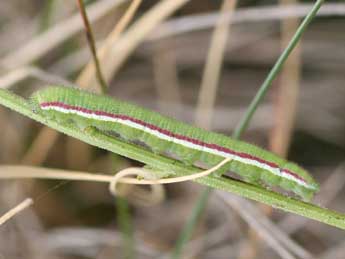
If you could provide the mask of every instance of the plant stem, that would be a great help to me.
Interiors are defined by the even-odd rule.
[[[122,236],[122,241],[123,241],[122,245],[124,248],[123,258],[128,259],[133,259],[135,255],[134,252],[134,244],[133,231],[133,227],[131,219],[129,204],[128,204],[127,200],[121,197],[117,197],[116,199],[117,217],[118,223],[121,230]]]
[[[209,195],[213,189],[209,187],[208,187],[204,190],[203,190],[192,212],[192,214],[183,228],[177,241],[175,247],[174,252],[172,255],[172,259],[177,259],[181,257],[184,246],[191,238],[193,231],[195,228],[195,224],[200,221],[201,216],[207,203]]]
[[[101,87],[101,91],[104,95],[107,91],[107,85],[102,74],[99,62],[97,55],[95,44],[95,42],[90,24],[86,13],[84,5],[83,0],[77,0],[78,5],[79,7],[80,13],[84,23],[86,36],[89,47],[93,58],[96,71],[96,75],[99,83]]]
[[[233,137],[236,138],[240,138],[242,133],[246,130],[250,121],[258,106],[267,92],[270,88],[274,79],[276,78],[283,65],[290,54],[301,38],[304,32],[309,24],[315,16],[317,12],[320,8],[324,0],[318,0],[305,18],[300,25],[288,45],[280,56],[271,70],[254,98],[250,104],[245,114],[240,122],[236,128]]]

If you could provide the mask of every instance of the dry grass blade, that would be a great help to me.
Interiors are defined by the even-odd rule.
[[[280,84],[277,95],[275,104],[276,108],[275,116],[274,117],[276,122],[270,137],[270,142],[271,150],[281,156],[286,157],[289,147],[291,137],[295,122],[299,92],[300,71],[301,67],[300,65],[301,61],[301,43],[299,43],[289,57],[286,62],[280,74]],[[284,49],[298,27],[299,20],[295,18],[292,18],[282,21],[281,28],[282,32],[281,41],[282,49]],[[280,0],[281,6],[296,4],[296,0]]]
[[[126,31],[113,47],[109,53],[106,60],[104,59],[102,64],[105,80],[108,82],[113,78],[130,55],[134,50],[145,38],[149,33],[165,19],[178,9],[190,0],[165,0],[163,1],[159,1],[152,9],[148,11]]]
[[[244,22],[256,22],[274,20],[278,20],[295,17],[302,17],[306,16],[313,5],[311,4],[298,4],[298,5],[286,7],[269,6],[265,7],[255,7],[243,8],[236,10],[236,12],[230,15],[232,16],[231,23],[234,24],[238,24]],[[175,36],[179,34],[205,29],[212,27],[217,23],[219,16],[219,12],[214,12],[212,13],[197,15],[192,15],[180,18],[176,18],[168,21],[160,25],[155,32],[150,35],[149,40],[158,40],[163,38]],[[345,16],[345,4],[341,3],[329,3],[323,5],[316,16]]]
[[[177,68],[176,59],[174,51],[170,49],[170,45],[168,41],[163,40],[154,44],[154,51],[152,59],[155,87],[157,92],[159,109],[163,114],[175,116],[181,114],[181,111],[186,111],[182,109],[182,100],[179,85],[178,73]]]
[[[211,128],[211,122],[218,86],[224,54],[225,49],[228,36],[230,29],[228,25],[231,19],[231,14],[235,7],[237,0],[224,0],[221,8],[220,15],[216,27],[212,36],[211,42],[208,54],[206,63],[204,69],[202,81],[201,86],[199,93],[198,102],[196,110],[196,119],[195,123],[200,126],[204,128]]]
[[[295,258],[289,251],[289,250],[301,258],[306,258],[310,259],[314,257],[307,251],[302,247],[293,241],[283,232],[278,228],[263,214],[256,208],[248,202],[238,197],[229,194],[224,192],[216,191],[217,196],[221,198],[224,202],[238,212],[241,216],[266,242],[269,246],[273,249],[283,258]]]
[[[41,80],[46,83],[56,84],[69,85],[73,86],[73,83],[63,78],[47,72],[38,68],[29,66],[25,66],[27,67],[23,67],[13,70],[0,78],[0,88],[7,89],[19,82],[31,77]]]
[[[51,253],[61,253],[61,251],[73,251],[73,256],[76,256],[96,258],[96,254],[103,254],[99,252],[100,247],[116,247],[116,253],[121,247],[121,237],[122,233],[115,229],[107,230],[102,228],[90,227],[62,227],[58,228],[55,228],[39,235],[37,241],[40,245],[44,247]],[[145,240],[142,238],[135,236],[135,250],[141,254],[139,255],[149,258],[156,258],[160,253]]]
[[[20,212],[33,204],[33,200],[30,198],[28,198],[26,199],[15,207],[13,208],[2,216],[0,218],[0,226],[4,224],[5,222],[9,220],[17,214],[20,213]]]
[[[30,147],[24,155],[22,159],[22,164],[34,165],[38,165],[43,163],[49,153],[50,148],[51,149],[59,135],[56,131],[50,128],[44,126],[34,140]]]
[[[20,48],[6,55],[1,61],[1,65],[9,69],[13,69],[30,63],[38,59],[57,46],[83,29],[83,24],[78,13],[69,18],[64,20],[45,32],[37,36]],[[102,1],[98,1],[91,5],[88,9],[89,18],[91,23],[97,20],[113,10],[113,9],[127,0],[104,0]]]

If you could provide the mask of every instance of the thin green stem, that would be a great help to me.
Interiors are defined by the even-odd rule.
[[[132,259],[135,257],[134,250],[133,226],[132,224],[129,205],[126,199],[125,199],[121,197],[117,197],[116,202],[117,214],[117,218],[119,226],[121,230],[123,243],[124,250],[124,254],[123,258],[128,259]]]
[[[324,0],[318,0],[298,28],[296,32],[280,56],[271,70],[254,98],[250,104],[245,114],[240,122],[236,128],[233,137],[236,138],[240,138],[242,134],[247,128],[249,123],[259,104],[270,88],[274,79],[275,79],[282,68],[285,62],[290,54],[301,38],[304,32],[309,24],[315,16],[317,12],[320,8]]]
[[[181,257],[184,246],[190,239],[195,228],[195,224],[200,221],[201,216],[206,204],[207,204],[208,198],[210,193],[213,189],[209,187],[208,187],[204,190],[203,190],[194,208],[191,216],[186,223],[176,243],[174,251],[172,255],[172,259],[177,259]]]
[[[90,24],[87,15],[83,1],[84,0],[77,0],[78,5],[79,7],[80,13],[84,23],[86,36],[87,40],[94,62],[96,72],[96,76],[99,83],[100,84],[102,93],[104,94],[107,92],[107,88],[108,88],[103,76],[100,65],[96,50],[95,43],[95,42]]]
[[[82,131],[73,124],[65,124],[51,120],[34,111],[28,101],[4,89],[0,89],[0,104],[16,111],[32,119],[42,123],[65,134],[78,139],[92,145],[132,159],[143,163],[154,168],[160,169],[165,176],[167,171],[173,173],[177,176],[182,176],[200,172],[200,168],[186,165],[176,160],[153,153],[139,146],[125,142],[112,136],[106,135],[94,128],[90,127]],[[285,196],[275,192],[270,191],[260,187],[225,177],[219,177],[211,175],[194,180],[196,182],[209,187],[233,193],[246,198],[254,200],[285,211],[293,213],[312,219],[343,229],[345,229],[345,215],[337,212]],[[154,172],[159,174],[159,170]]]
[[[239,139],[243,133],[247,128],[249,123],[253,116],[259,104],[265,96],[271,86],[273,81],[277,76],[283,65],[292,51],[299,41],[307,27],[314,17],[324,1],[325,0],[318,0],[313,7],[309,13],[302,22],[291,40],[278,59],[259,89],[256,95],[253,99],[248,108],[237,127],[232,135],[234,139]],[[197,204],[193,209],[192,215],[184,227],[184,228],[180,234],[172,254],[172,258],[177,259],[181,257],[182,250],[184,245],[188,242],[197,223],[201,215],[194,215],[197,213],[203,213],[207,203],[208,197],[211,192],[212,191],[208,188],[201,194],[197,202]]]

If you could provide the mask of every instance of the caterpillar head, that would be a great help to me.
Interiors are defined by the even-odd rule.
[[[319,190],[319,186],[310,174],[304,169],[296,164],[291,162],[287,162],[281,169],[282,171],[286,170],[285,171],[293,172],[296,175],[304,180],[308,186],[307,190],[308,189],[313,190],[311,191],[316,192]]]

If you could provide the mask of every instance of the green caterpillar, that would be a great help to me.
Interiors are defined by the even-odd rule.
[[[50,118],[63,122],[72,121],[82,128],[93,126],[104,132],[114,132],[127,141],[139,141],[144,143],[155,152],[162,154],[170,153],[176,156],[183,162],[193,164],[200,161],[208,166],[214,166],[226,158],[232,158],[231,162],[223,166],[223,170],[230,170],[236,173],[249,183],[262,184],[269,187],[278,186],[288,191],[294,192],[305,200],[310,200],[315,192],[318,191],[318,185],[306,171],[295,164],[287,161],[269,152],[250,144],[232,139],[226,136],[201,129],[161,115],[155,112],[121,101],[105,96],[95,94],[71,88],[57,86],[48,88],[38,91],[32,95],[32,102],[35,109]]]

